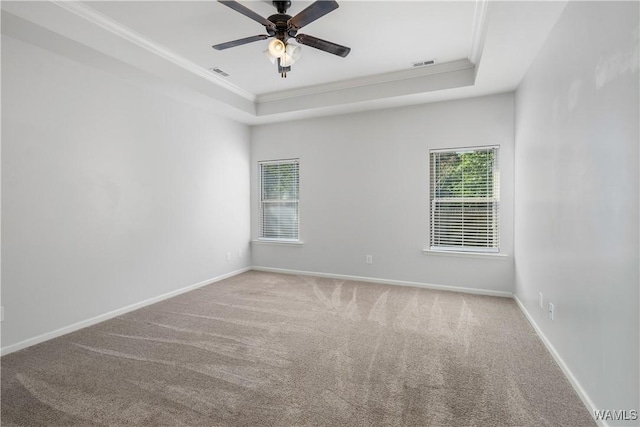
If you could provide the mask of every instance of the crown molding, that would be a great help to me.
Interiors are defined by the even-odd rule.
[[[487,22],[487,14],[488,0],[476,0],[474,15],[470,48],[468,57],[470,62],[477,65],[479,62],[483,50],[486,32]]]
[[[112,20],[111,19],[79,1],[48,0],[53,4],[72,13],[140,47],[200,77],[252,102],[256,101],[256,95],[228,82],[217,75],[212,74],[208,71],[180,55],[148,39],[142,35]]]
[[[473,68],[475,67],[467,58],[458,60],[415,69],[411,69],[392,72],[356,78],[284,91],[275,92],[259,95],[256,100],[258,104],[283,100],[331,92],[395,82],[420,78],[443,73],[448,73]]]

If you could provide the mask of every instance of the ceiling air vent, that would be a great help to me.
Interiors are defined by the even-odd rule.
[[[412,67],[415,68],[427,66],[435,64],[435,59],[431,60],[427,60],[415,62],[412,63]]]
[[[214,73],[218,74],[224,77],[228,77],[230,75],[219,68],[215,67],[216,68],[210,68],[209,70]]]

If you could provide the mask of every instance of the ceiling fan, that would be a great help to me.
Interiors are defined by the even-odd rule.
[[[295,39],[298,43],[312,47],[338,56],[345,57],[350,53],[350,48],[305,34],[298,34],[298,30],[339,7],[337,2],[333,0],[318,0],[293,17],[285,13],[291,5],[291,1],[271,1],[278,13],[265,18],[234,0],[217,0],[221,3],[261,24],[265,27],[267,34],[261,34],[211,46],[218,51],[273,37],[265,53],[273,63],[277,63],[278,71],[283,79],[291,69],[291,65],[299,58],[301,52],[300,47],[288,42],[291,38]]]

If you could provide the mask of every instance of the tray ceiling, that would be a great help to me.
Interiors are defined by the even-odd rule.
[[[211,45],[265,32],[261,25],[215,1],[98,1],[76,2],[2,2],[2,33],[47,48],[84,63],[159,88],[175,96],[189,96],[221,113],[250,124],[343,112],[403,105],[508,91],[516,87],[564,7],[565,2],[407,1],[342,1],[338,9],[305,27],[301,32],[351,47],[351,54],[344,59],[304,45],[301,59],[294,64],[287,78],[283,80],[264,54],[268,41],[261,41],[222,51],[212,50]],[[244,5],[265,17],[277,12],[268,1],[242,1]],[[288,13],[293,16],[312,2],[294,1]],[[411,67],[413,62],[436,59],[436,65],[418,68]],[[217,66],[230,75],[224,78],[209,70]]]

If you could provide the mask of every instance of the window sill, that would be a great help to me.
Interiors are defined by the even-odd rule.
[[[300,240],[292,241],[294,240],[287,240],[267,239],[255,239],[250,241],[252,244],[265,245],[270,245],[293,246],[303,246],[304,242]]]
[[[444,256],[456,257],[471,258],[487,259],[506,260],[508,257],[508,255],[503,253],[478,253],[472,252],[450,251],[442,251],[426,249],[423,249],[423,253],[427,255]]]

